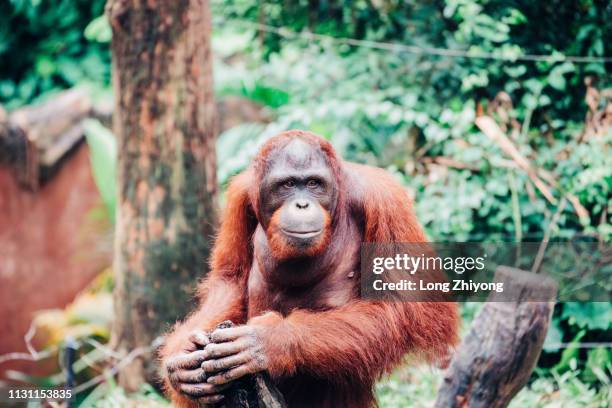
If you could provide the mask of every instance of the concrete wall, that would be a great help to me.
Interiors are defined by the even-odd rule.
[[[90,169],[88,147],[83,143],[63,164],[57,173],[36,193],[24,190],[17,185],[11,171],[7,168],[0,167],[0,354],[16,351],[26,351],[23,338],[36,311],[43,309],[64,307],[105,267],[111,263],[112,239],[111,226],[107,220],[95,214],[102,206]],[[33,364],[10,364],[11,368],[25,369]],[[4,364],[0,368],[0,377],[8,365]]]

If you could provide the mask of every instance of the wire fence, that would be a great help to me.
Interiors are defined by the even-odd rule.
[[[299,39],[310,41],[330,42],[339,45],[343,45],[388,51],[398,53],[408,53],[417,55],[475,59],[494,60],[509,62],[570,62],[578,64],[601,63],[612,63],[612,57],[606,56],[571,56],[560,54],[552,54],[548,55],[538,54],[506,55],[478,50],[466,50],[410,45],[399,43],[363,40],[345,37],[337,37],[305,31],[296,31],[287,27],[281,27],[258,23],[242,19],[220,19],[213,19],[213,24],[219,26],[229,23],[244,28],[272,34],[289,39]]]

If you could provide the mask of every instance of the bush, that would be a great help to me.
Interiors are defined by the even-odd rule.
[[[78,85],[108,86],[110,78],[110,52],[107,44],[102,44],[87,40],[84,30],[92,20],[102,14],[106,0],[64,0],[52,1],[30,0],[12,0],[0,2],[0,103],[11,109],[30,103],[55,91]]]

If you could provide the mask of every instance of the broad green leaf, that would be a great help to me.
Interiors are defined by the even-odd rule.
[[[86,27],[84,31],[84,35],[86,39],[90,41],[94,41],[102,43],[109,43],[112,38],[112,30],[105,14],[104,14],[92,20]]]
[[[86,139],[90,149],[90,157],[93,175],[102,199],[108,211],[110,219],[114,222],[115,218],[117,198],[116,197],[116,190],[117,143],[115,137],[110,130],[103,126],[98,120],[92,119],[87,119],[84,123],[85,133]]]

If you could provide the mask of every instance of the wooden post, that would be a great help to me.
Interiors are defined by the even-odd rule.
[[[452,360],[438,394],[435,407],[480,408],[497,408],[505,407],[528,380],[537,362],[549,325],[554,305],[557,288],[556,283],[551,279],[514,268],[501,266],[497,269],[495,281],[504,283],[504,299],[508,300],[508,293],[515,293],[515,302],[504,302],[496,301],[496,292],[491,296],[471,325],[469,331]]]

